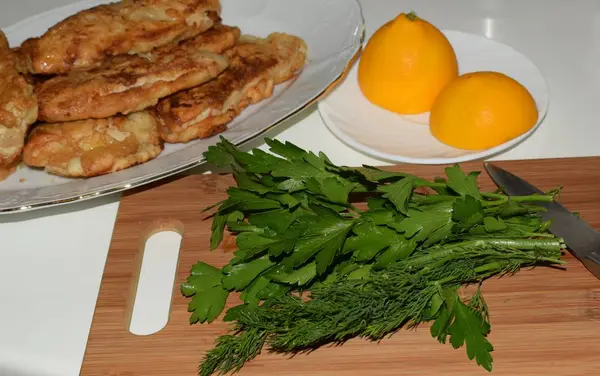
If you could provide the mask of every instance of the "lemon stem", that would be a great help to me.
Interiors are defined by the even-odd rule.
[[[416,21],[418,18],[418,17],[414,11],[412,11],[406,15],[408,19],[412,21]]]

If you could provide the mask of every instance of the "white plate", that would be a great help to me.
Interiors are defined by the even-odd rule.
[[[222,136],[238,145],[256,137],[303,109],[323,95],[331,85],[337,82],[360,51],[363,42],[364,24],[359,2],[351,0],[222,0],[223,10],[222,17],[225,24],[240,26],[243,33],[266,37],[271,32],[277,31],[290,33],[302,37],[308,45],[308,61],[302,73],[294,81],[280,85],[276,90],[272,98],[246,109],[240,117],[230,124],[227,131],[209,139],[199,140],[186,144],[167,144],[163,153],[157,158],[147,163],[112,174],[88,179],[67,179],[54,176],[24,166],[8,179],[0,183],[0,214],[18,212],[79,201],[125,190],[155,181],[199,165],[203,163],[203,153]],[[27,38],[40,35],[54,24],[79,11],[109,0],[82,2],[63,7],[29,18],[4,30],[12,45],[17,45]]]
[[[428,125],[429,114],[409,116],[401,116],[373,105],[362,94],[357,81],[357,63],[350,71],[342,84],[338,85],[330,94],[319,102],[319,111],[323,120],[333,134],[349,146],[371,156],[385,161],[420,164],[437,164],[456,163],[485,158],[507,150],[522,142],[534,132],[542,122],[547,112],[549,99],[546,81],[539,69],[525,56],[504,44],[479,36],[457,31],[443,30],[455,50],[459,64],[459,74],[484,70],[501,72],[517,80],[530,91],[537,104],[539,115],[537,124],[527,133],[494,148],[478,151],[456,149],[441,143],[431,135]]]

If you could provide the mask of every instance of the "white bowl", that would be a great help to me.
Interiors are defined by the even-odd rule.
[[[539,127],[547,113],[549,98],[546,80],[534,63],[511,47],[484,37],[453,30],[443,30],[456,52],[460,74],[478,71],[494,71],[503,73],[517,80],[530,91],[538,107],[539,117],[537,123],[526,133],[501,145],[488,149],[475,151],[452,148],[440,142],[432,136],[428,126],[429,113],[411,116],[401,116],[374,105],[363,96],[357,81],[358,63],[354,65],[343,82],[319,103],[319,111],[323,120],[332,133],[344,143],[361,152],[384,161],[419,164],[448,164],[483,159],[507,150],[521,143]]]

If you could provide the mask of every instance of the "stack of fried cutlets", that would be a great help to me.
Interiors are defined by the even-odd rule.
[[[50,173],[68,177],[89,177],[115,172],[157,157],[163,151],[163,143],[179,143],[212,136],[225,130],[228,124],[248,106],[272,96],[274,86],[290,79],[299,73],[305,64],[307,48],[302,38],[276,32],[263,39],[241,34],[239,27],[223,25],[220,18],[221,6],[219,0],[124,0],[82,11],[58,23],[40,37],[27,40],[12,50],[0,39],[0,104],[0,167],[8,172],[21,157],[28,166],[43,168]]]

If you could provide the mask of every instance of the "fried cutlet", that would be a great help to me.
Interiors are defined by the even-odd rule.
[[[21,158],[17,158],[12,162],[6,165],[2,166],[0,166],[0,182],[7,179],[9,177],[16,171],[21,162]]]
[[[54,77],[37,86],[36,91],[40,109],[38,119],[48,122],[59,122],[81,120],[91,118],[103,118],[119,114],[126,114],[142,110],[155,105],[159,99],[179,91],[199,85],[214,78],[228,67],[228,58],[218,54],[235,45],[240,33],[237,27],[220,26],[193,39],[177,45],[163,47],[142,55],[133,55],[114,57],[100,67],[85,71],[73,71],[67,75]],[[203,43],[207,48],[202,48]]]
[[[36,121],[38,112],[38,107],[34,92],[34,88],[17,70],[15,64],[15,58],[10,50],[2,50],[0,53],[0,169],[4,178],[13,170],[22,151],[26,134],[32,124]]]
[[[305,63],[307,48],[305,43],[301,38],[281,33],[274,33],[263,39],[243,35],[234,48],[225,52],[230,62],[229,68],[215,79],[203,85],[177,93],[160,101],[156,108],[161,137],[167,142],[173,143],[184,142],[199,138],[206,138],[226,130],[227,124],[240,114],[242,110],[251,105],[272,96],[274,86],[292,78],[302,69]]]
[[[28,166],[44,168],[49,173],[67,177],[91,177],[115,172],[139,164],[144,163],[158,156],[163,151],[163,145],[158,133],[157,121],[151,113],[146,111],[142,111],[123,116],[117,116],[104,119],[92,119],[65,123],[43,124],[35,127],[29,136],[23,154],[23,160]]]
[[[144,53],[167,44],[192,38],[211,28],[220,18],[221,6],[219,0],[124,0],[117,2],[97,6],[80,12],[65,19],[52,27],[40,37],[26,40],[22,45],[27,57],[28,70],[35,74],[64,74],[73,69],[89,69],[97,66],[109,57],[124,54]]]
[[[5,35],[1,29],[0,31],[0,53],[9,49],[9,43]]]
[[[240,37],[241,32],[239,28],[234,26],[229,26],[218,23],[214,27],[194,38],[189,39],[179,44],[179,46],[168,46],[161,48],[166,55],[169,49],[174,48],[182,49],[191,51],[198,50],[202,50],[212,52],[217,54],[221,54],[235,45]]]

